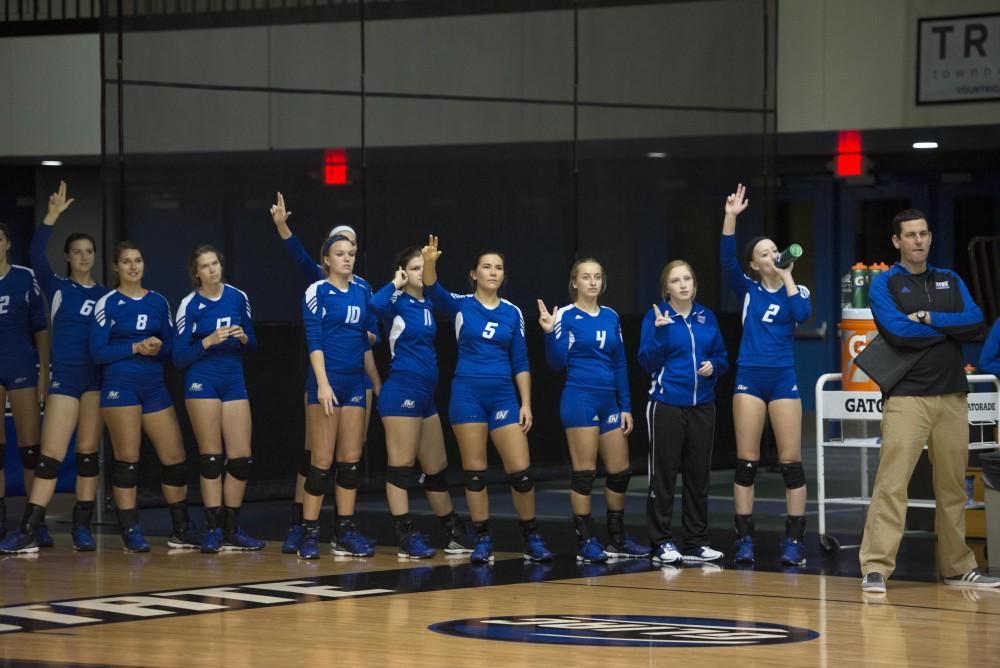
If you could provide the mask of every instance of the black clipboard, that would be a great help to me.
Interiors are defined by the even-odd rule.
[[[906,375],[926,353],[928,349],[915,349],[897,348],[891,345],[881,336],[877,334],[854,360],[855,364],[865,372],[880,388],[883,394],[887,395]]]

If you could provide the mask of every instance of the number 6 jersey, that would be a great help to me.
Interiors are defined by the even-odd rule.
[[[725,276],[738,297],[743,297],[742,316],[743,332],[737,364],[741,367],[794,367],[793,346],[794,331],[798,324],[809,319],[811,308],[808,288],[799,284],[797,294],[789,296],[783,286],[773,293],[745,274],[737,257],[736,240],[735,235],[722,235],[720,242],[720,258]]]

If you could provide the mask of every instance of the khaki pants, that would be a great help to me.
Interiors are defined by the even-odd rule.
[[[880,460],[859,555],[862,574],[877,572],[888,578],[895,569],[897,553],[905,522],[908,484],[924,445],[928,446],[929,456],[933,469],[933,487],[936,500],[935,531],[937,538],[937,564],[939,573],[946,577],[964,574],[977,566],[976,558],[965,543],[965,477],[968,460],[968,419],[966,395],[960,394],[890,397],[884,403]]]

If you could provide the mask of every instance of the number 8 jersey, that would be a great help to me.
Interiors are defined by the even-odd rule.
[[[798,324],[809,319],[811,310],[809,291],[805,286],[799,285],[797,294],[789,296],[784,286],[773,292],[745,274],[738,260],[735,235],[722,235],[720,242],[720,258],[725,276],[738,297],[743,297],[742,316],[743,331],[737,363],[739,367],[794,367],[793,347],[794,331]]]
[[[90,351],[96,363],[104,365],[105,380],[126,377],[144,379],[152,371],[162,379],[162,362],[170,358],[174,339],[174,330],[169,305],[164,297],[154,291],[147,291],[143,297],[135,299],[113,289],[97,301],[90,333]],[[154,336],[162,341],[161,349],[155,358],[132,353],[132,345]]]

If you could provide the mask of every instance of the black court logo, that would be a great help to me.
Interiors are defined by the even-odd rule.
[[[769,623],[718,619],[621,615],[551,615],[538,617],[515,616],[454,620],[431,625],[430,630],[440,633],[464,637],[517,642],[576,645],[651,647],[724,647],[781,644],[808,641],[819,637],[819,633],[808,629]]]

